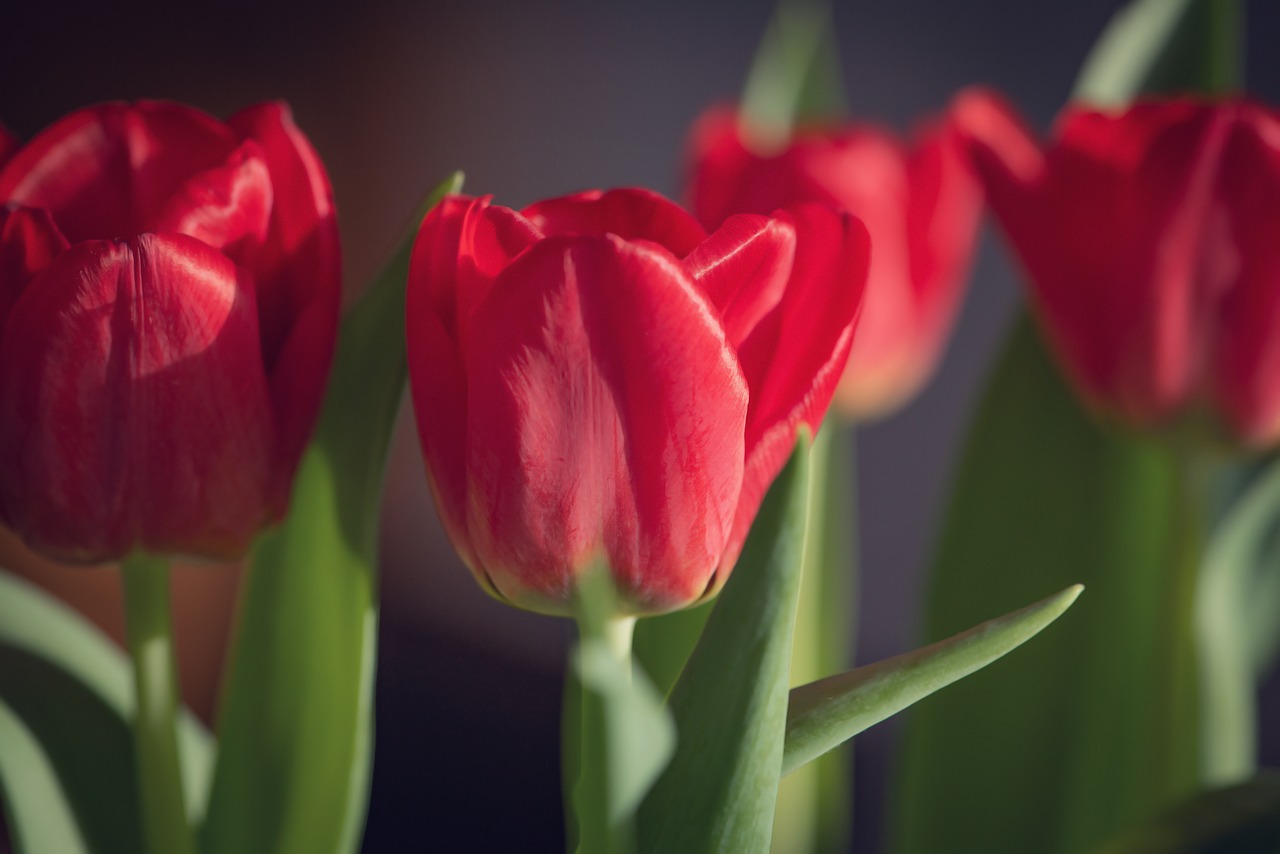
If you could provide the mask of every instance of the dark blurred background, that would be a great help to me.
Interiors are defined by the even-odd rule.
[[[735,97],[773,5],[767,0],[536,3],[499,0],[445,4],[394,2],[259,5],[245,0],[109,8],[3,0],[0,8],[0,120],[25,139],[71,109],[102,100],[143,97],[180,99],[223,117],[257,100],[284,98],[326,162],[334,185],[344,241],[348,300],[362,289],[427,189],[453,169],[465,169],[469,193],[491,193],[509,207],[587,187],[639,184],[678,195],[682,145],[689,123],[708,103]],[[563,851],[557,751],[559,693],[570,624],[505,608],[484,596],[455,558],[434,515],[407,410],[403,415],[389,472],[384,520],[383,615],[377,697],[377,750],[365,851]],[[1012,0],[836,2],[835,23],[852,105],[858,116],[906,129],[917,116],[941,109],[958,87],[981,82],[1000,88],[1043,129],[1065,98],[1086,51],[1120,3],[1115,0],[1046,4]],[[858,445],[863,602],[857,651],[862,662],[907,650],[915,638],[921,573],[973,401],[1018,297],[1015,281],[994,237],[988,233],[974,270],[971,293],[941,371],[920,397],[897,416],[859,430]],[[235,574],[211,570],[181,591],[199,610],[213,640],[183,637],[188,698],[208,716],[213,706],[214,679]],[[879,849],[879,812],[894,732],[887,723],[857,739],[856,831],[859,851]],[[1249,85],[1265,99],[1276,102],[1280,78],[1271,45],[1280,34],[1280,3],[1250,5]],[[44,582],[83,604],[108,629],[120,628],[110,581],[89,573],[48,572]],[[1271,726],[1264,749],[1280,765],[1280,737]],[[1269,715],[1280,707],[1273,684]]]

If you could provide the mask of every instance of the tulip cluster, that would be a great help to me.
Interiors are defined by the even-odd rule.
[[[242,554],[259,528],[284,514],[295,469],[318,414],[336,334],[340,280],[338,236],[327,176],[317,156],[281,104],[266,104],[246,110],[225,123],[178,104],[143,102],[92,107],[66,116],[15,152],[0,171],[0,477],[0,516],[34,547],[52,556],[78,562],[103,562],[139,551],[227,558]]]
[[[1147,100],[1112,113],[1078,105],[1064,111],[1049,142],[1039,142],[998,95],[973,91],[962,100],[959,121],[994,212],[1026,271],[1040,320],[1060,360],[1084,398],[1101,410],[1136,425],[1158,427],[1202,409],[1213,413],[1226,434],[1249,446],[1269,446],[1280,440],[1280,296],[1280,257],[1274,235],[1280,220],[1280,148],[1280,114],[1252,101]]]

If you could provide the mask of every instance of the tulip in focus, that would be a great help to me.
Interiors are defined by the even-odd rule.
[[[488,198],[449,197],[425,219],[415,246],[409,280],[407,333],[411,386],[433,496],[454,545],[483,586],[498,597],[532,610],[569,614],[578,576],[594,565],[608,565],[626,613],[647,615],[684,607],[714,594],[726,581],[767,488],[790,455],[799,429],[817,430],[851,343],[869,260],[866,232],[854,217],[815,205],[762,215],[734,216],[709,237],[692,217],[664,198],[642,190],[614,190],[543,201],[520,212],[492,205]]]
[[[102,563],[139,551],[227,558],[243,554],[258,528],[283,516],[295,468],[317,417],[334,345],[340,293],[339,246],[329,184],[322,164],[282,104],[265,104],[245,110],[224,123],[192,108],[170,103],[106,104],[72,113],[38,135],[0,167],[0,517],[38,551],[61,560]]]
[[[959,307],[974,246],[982,201],[979,185],[965,162],[950,115],[920,130],[911,145],[872,125],[837,125],[800,129],[783,149],[757,153],[743,130],[743,118],[733,110],[720,108],[704,114],[692,132],[690,190],[692,210],[705,226],[715,228],[733,213],[767,213],[777,208],[805,202],[828,204],[850,211],[866,224],[873,246],[864,307],[848,364],[833,399],[836,409],[849,418],[862,419],[888,414],[909,399],[932,374]]]
[[[1236,442],[1263,447],[1280,440],[1280,248],[1280,118],[1274,110],[1244,99],[1210,102],[1186,99],[1144,101],[1122,111],[1105,113],[1079,104],[1064,111],[1049,142],[1038,141],[1004,101],[991,93],[975,92],[966,96],[958,113],[993,210],[1026,271],[1042,327],[1072,382],[1094,407],[1137,426],[1156,427],[1207,410]]]

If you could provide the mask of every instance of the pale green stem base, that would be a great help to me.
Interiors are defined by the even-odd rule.
[[[120,564],[124,584],[128,645],[135,672],[134,751],[142,827],[149,854],[193,854],[196,850],[192,831],[187,819],[176,733],[178,696],[170,611],[169,567],[165,560],[136,555]]]
[[[579,778],[574,792],[578,850],[582,854],[631,854],[635,847],[634,827],[632,821],[616,822],[607,813],[613,781],[611,777],[608,723],[604,701],[598,694],[584,686],[582,691],[579,722],[580,728]],[[629,683],[632,678],[632,644],[636,617],[610,617],[597,627],[589,626],[587,620],[579,620],[580,637],[585,641],[588,632],[595,631],[613,656],[616,664]]]

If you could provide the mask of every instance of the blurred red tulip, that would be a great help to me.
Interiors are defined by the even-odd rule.
[[[2,125],[0,125],[0,167],[12,156],[19,146],[19,140],[13,135]]]
[[[783,149],[762,153],[754,151],[741,131],[741,118],[731,109],[713,109],[701,118],[692,132],[690,190],[692,210],[704,225],[713,229],[733,213],[767,213],[777,208],[811,201],[846,209],[864,222],[871,236],[872,254],[865,301],[848,365],[838,385],[833,406],[847,417],[861,419],[887,414],[908,400],[931,375],[953,323],[961,299],[974,246],[982,201],[979,185],[966,164],[950,116],[919,130],[910,146],[887,131],[871,125],[838,125],[800,129]]]
[[[453,543],[478,579],[494,595],[535,611],[567,613],[579,574],[596,561],[608,565],[628,613],[673,611],[716,593],[730,573],[765,492],[791,452],[799,428],[817,429],[850,346],[867,270],[867,235],[855,218],[820,206],[734,217],[710,236],[679,206],[644,190],[614,190],[541,202],[518,213],[483,200],[452,196],[427,217],[417,239],[409,279],[408,336],[411,385],[432,492]]]
[[[1280,115],[1247,99],[1210,102],[1186,99],[1142,101],[1121,112],[1103,112],[1081,105],[1068,108],[1059,119],[1051,142],[1040,143],[997,95],[976,91],[964,97],[960,119],[994,211],[1027,273],[1040,320],[1066,372],[1090,404],[1136,425],[1156,426],[1197,410],[1211,410],[1237,442],[1268,446],[1280,437],[1280,248]]]
[[[333,351],[340,294],[339,244],[328,179],[314,151],[280,103],[255,106],[222,123],[195,109],[171,103],[143,102],[90,107],[63,118],[13,154],[0,173],[0,516],[34,548],[61,561],[104,562],[138,551],[226,558],[243,554],[256,530],[284,514],[294,470],[316,420]]]

